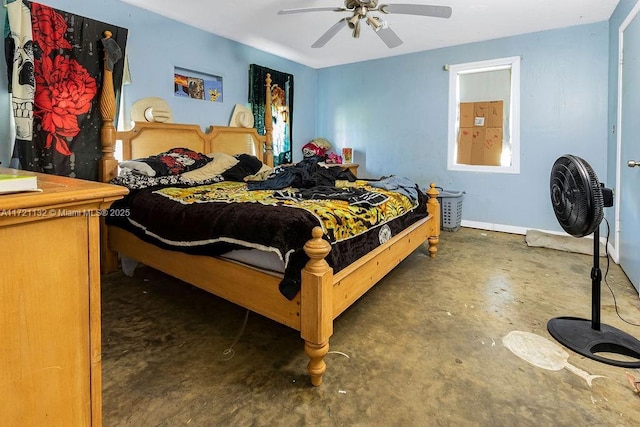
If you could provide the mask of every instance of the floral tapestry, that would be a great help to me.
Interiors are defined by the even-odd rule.
[[[128,30],[59,10],[34,2],[16,0],[7,4],[7,21],[5,39],[5,52],[7,57],[9,81],[15,124],[15,140],[12,164],[22,169],[93,180],[98,180],[97,160],[101,157],[100,131],[102,122],[99,110],[99,99],[102,81],[104,52],[103,39],[107,30],[113,34],[110,49],[110,63],[113,63],[114,87],[118,93],[122,83],[124,60],[116,61],[123,56]],[[117,44],[115,51],[112,43]]]

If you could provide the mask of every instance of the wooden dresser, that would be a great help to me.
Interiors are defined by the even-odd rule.
[[[10,173],[37,175],[39,188],[44,192],[0,194],[0,348],[0,424],[10,426],[100,426],[102,422],[101,376],[100,259],[100,217],[111,202],[122,197],[128,191],[123,187],[83,180],[0,168],[0,174]]]

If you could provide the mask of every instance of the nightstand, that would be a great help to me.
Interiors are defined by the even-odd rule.
[[[65,177],[0,168],[0,174],[36,175],[41,192],[25,192],[0,195],[0,257],[3,271],[0,277],[0,341],[3,346],[0,356],[0,381],[3,396],[0,400],[0,419],[4,425],[100,426],[102,422],[102,407],[100,284],[100,218],[111,203],[128,192],[124,187]]]

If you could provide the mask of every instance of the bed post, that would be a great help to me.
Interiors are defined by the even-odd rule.
[[[429,250],[429,254],[433,259],[436,255],[437,249],[437,244],[439,243],[440,227],[440,218],[441,214],[440,209],[440,204],[437,198],[439,194],[437,189],[435,183],[431,183],[429,188],[426,192],[429,198],[427,202],[427,212],[434,217],[432,224],[431,232],[428,238]]]
[[[267,73],[265,81],[265,106],[264,115],[265,137],[265,146],[264,163],[270,166],[274,166],[273,151],[273,138],[272,134],[273,130],[273,120],[271,108],[272,104],[271,89],[271,74]]]
[[[103,79],[99,107],[102,120],[101,136],[102,156],[99,162],[99,180],[102,182],[108,182],[116,176],[118,163],[114,156],[115,147],[116,131],[114,124],[116,105],[112,71],[107,68],[107,53],[105,49],[105,54],[103,66]],[[105,31],[105,38],[111,38],[113,34],[109,31]]]
[[[330,251],[330,244],[322,238],[323,232],[320,227],[314,227],[312,231],[312,238],[304,246],[304,251],[310,259],[302,271],[301,300],[301,336],[305,341],[305,351],[310,360],[307,367],[312,383],[315,387],[321,385],[326,368],[324,358],[329,350],[329,339],[333,332],[333,271],[324,258]]]
[[[101,134],[102,156],[99,160],[98,167],[98,178],[100,182],[108,182],[117,175],[117,171],[118,163],[114,156],[116,135],[116,131],[114,124],[116,109],[115,94],[113,82],[113,72],[107,68],[107,53],[105,48],[105,54],[103,68],[103,76],[102,87],[99,106],[102,122]],[[108,248],[108,243],[107,228],[103,217],[101,217],[101,225],[100,229],[101,239],[101,272],[105,273],[117,270],[117,254]],[[113,34],[109,31],[104,31],[105,38],[111,38]]]

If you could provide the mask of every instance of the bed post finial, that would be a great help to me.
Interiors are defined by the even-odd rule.
[[[105,50],[103,69],[103,79],[99,107],[102,120],[101,137],[101,146],[102,155],[98,165],[99,181],[104,182],[108,182],[116,176],[118,163],[114,156],[116,135],[116,130],[114,126],[114,122],[116,110],[115,94],[113,82],[113,71],[107,66],[108,56],[107,48]],[[109,31],[104,31],[103,46],[106,40],[110,40],[113,34]]]
[[[267,72],[265,80],[265,109],[264,114],[265,136],[265,163],[272,166],[274,165],[273,160],[273,138],[272,134],[273,130],[273,120],[271,108],[272,108],[271,85],[272,83],[271,74]]]

